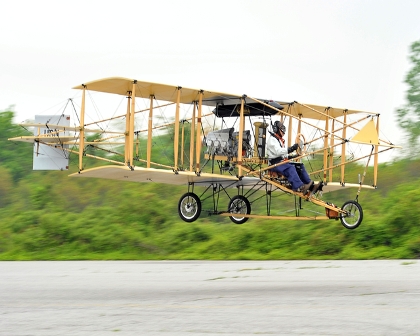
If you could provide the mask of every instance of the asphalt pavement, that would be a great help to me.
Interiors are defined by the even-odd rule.
[[[183,335],[199,335],[204,336],[219,335],[420,335],[420,262],[413,260],[377,260],[373,261],[66,261],[0,262],[0,335]]]

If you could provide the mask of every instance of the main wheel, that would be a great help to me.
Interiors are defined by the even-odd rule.
[[[251,206],[250,203],[247,198],[241,195],[236,195],[230,200],[228,208],[228,212],[234,214],[236,214],[235,215],[228,217],[236,224],[241,224],[245,223],[248,219],[248,217],[240,216],[246,214],[250,214],[251,210]]]
[[[348,229],[354,229],[358,227],[361,223],[363,219],[363,211],[361,206],[358,202],[354,201],[346,201],[342,207],[342,209],[347,213],[345,214],[340,214],[340,220],[343,226],[347,228]]]
[[[178,211],[180,218],[186,222],[192,222],[194,221],[200,216],[201,212],[201,202],[198,196],[192,192],[188,192],[181,196],[181,197],[178,204]]]

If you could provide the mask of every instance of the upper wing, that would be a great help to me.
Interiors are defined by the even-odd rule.
[[[202,92],[204,97],[202,99],[203,105],[214,106],[221,103],[237,102],[241,97],[241,95],[237,95],[211,91],[206,91],[199,89],[194,89],[171,85],[148,82],[119,77],[113,77],[92,81],[72,88],[83,90],[85,87],[87,90],[122,95],[127,95],[127,93],[133,91],[133,82],[135,85],[135,96],[137,97],[149,99],[151,97],[155,97],[160,100],[177,103],[177,90],[180,89],[180,103],[188,104],[199,100],[199,93]]]
[[[118,77],[111,77],[88,82],[74,87],[73,89],[85,89],[93,91],[123,95],[133,91],[133,83],[135,83],[135,96],[147,99],[151,97],[156,97],[157,99],[175,103],[177,102],[177,90],[181,88],[179,103],[188,104],[199,100],[199,93],[203,92],[202,105],[218,107],[214,112],[219,116],[240,116],[234,109],[241,103],[241,99],[245,99],[245,104],[248,108],[250,115],[270,114],[270,115],[279,113],[282,109],[297,118],[304,118],[320,120],[325,120],[326,116],[336,118],[345,114],[369,113],[373,115],[377,114],[363,111],[344,108],[339,108],[294,102],[276,101],[274,105],[272,100],[254,99],[242,94],[234,94],[218,92],[150,82],[140,81],[133,79]]]

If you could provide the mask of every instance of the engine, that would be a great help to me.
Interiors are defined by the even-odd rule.
[[[239,132],[234,132],[234,128],[225,129],[209,132],[207,136],[205,137],[203,145],[207,147],[207,154],[214,155],[220,155],[229,157],[229,158],[237,156],[238,148],[239,136]],[[251,134],[249,130],[243,132],[242,156],[247,157],[252,156],[251,138]]]

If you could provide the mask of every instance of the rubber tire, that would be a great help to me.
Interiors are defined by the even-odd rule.
[[[247,198],[241,195],[236,195],[230,200],[228,208],[228,212],[231,213],[238,213],[238,211],[246,210],[246,214],[250,214],[251,212],[251,207],[250,203]],[[249,218],[248,217],[244,217],[230,216],[231,221],[236,224],[242,224],[246,222]],[[245,212],[241,212],[242,214]]]
[[[198,219],[201,213],[201,202],[198,196],[192,192],[188,192],[181,196],[178,205],[178,211],[180,218],[186,222],[193,222]]]
[[[363,219],[363,211],[361,206],[358,202],[350,200],[350,201],[345,202],[342,207],[342,210],[349,212],[351,216],[349,217],[341,215],[340,216],[340,220],[343,226],[348,229],[356,229],[361,223]],[[351,223],[346,220],[349,218],[355,218],[356,220],[357,221]]]

